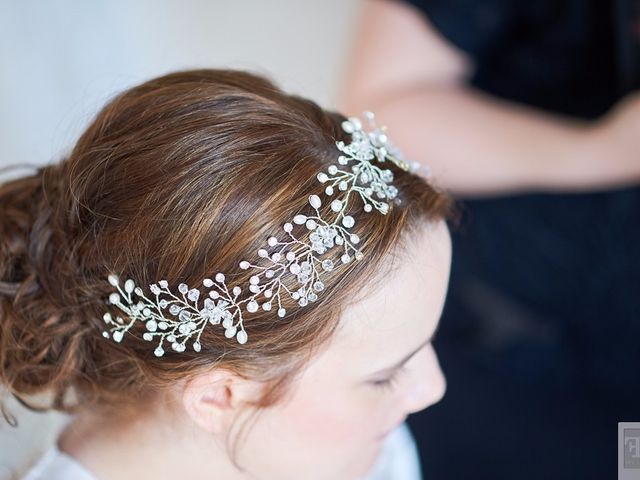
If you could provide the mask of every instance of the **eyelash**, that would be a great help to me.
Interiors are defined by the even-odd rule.
[[[386,379],[372,382],[373,385],[378,388],[392,390],[398,378],[400,373],[404,372],[406,369],[405,365],[403,365],[394,372],[391,376]]]

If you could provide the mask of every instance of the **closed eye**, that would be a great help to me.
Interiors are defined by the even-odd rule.
[[[406,366],[402,365],[394,371],[392,375],[384,379],[371,382],[375,387],[385,390],[391,390],[394,388],[400,374],[406,371]]]

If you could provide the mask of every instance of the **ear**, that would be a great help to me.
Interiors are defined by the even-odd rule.
[[[217,368],[208,372],[196,375],[186,382],[182,393],[182,400],[185,410],[195,423],[207,431],[213,433],[222,433],[229,427],[234,417],[239,414],[244,403],[258,398],[262,385],[257,382],[244,378],[226,369]]]

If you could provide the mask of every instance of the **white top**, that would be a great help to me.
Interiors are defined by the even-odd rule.
[[[403,423],[391,433],[385,440],[379,457],[369,474],[361,480],[422,480],[417,448],[414,439],[408,427]],[[99,480],[93,474],[68,454],[59,450],[56,441],[26,474],[21,480]]]
[[[38,461],[26,474],[22,480],[98,480],[93,474],[68,454],[59,450],[55,442],[44,454]]]
[[[365,476],[363,480],[423,480],[416,443],[406,423],[403,423],[388,435],[385,440],[379,457],[369,473]]]

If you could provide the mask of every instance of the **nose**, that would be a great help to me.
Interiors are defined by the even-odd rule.
[[[441,400],[446,392],[446,380],[439,363],[435,352],[432,346],[428,345],[425,349],[421,363],[416,369],[415,373],[415,377],[411,383],[407,392],[405,407],[407,410],[407,414],[414,413],[425,409]]]

